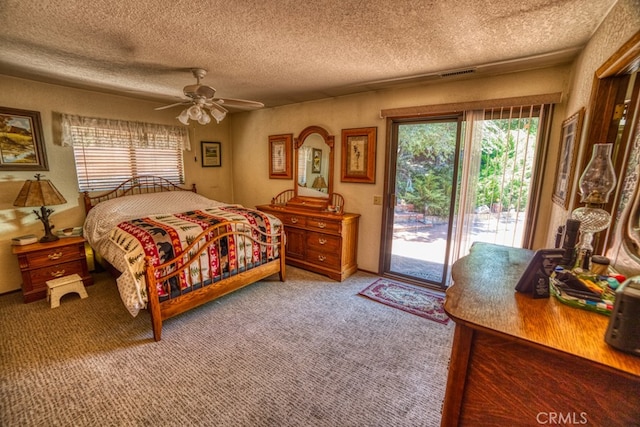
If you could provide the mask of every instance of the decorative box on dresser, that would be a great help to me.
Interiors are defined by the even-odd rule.
[[[256,208],[279,218],[283,223],[286,235],[286,263],[292,265],[324,275],[341,282],[357,270],[357,247],[359,214],[351,213],[339,213],[301,209],[289,206],[271,205],[261,205]]]
[[[22,285],[23,299],[25,303],[45,298],[47,294],[47,281],[53,279],[77,273],[82,278],[84,285],[93,285],[93,279],[89,272],[87,263],[84,237],[63,237],[54,242],[42,243],[37,243],[21,246],[13,246],[13,253],[17,256],[22,276]]]

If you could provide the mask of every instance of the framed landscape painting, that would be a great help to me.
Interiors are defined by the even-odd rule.
[[[202,167],[221,167],[221,142],[213,142],[201,141],[201,145]]]
[[[49,170],[48,166],[43,138],[40,112],[0,107],[0,170],[26,171],[31,170]]]

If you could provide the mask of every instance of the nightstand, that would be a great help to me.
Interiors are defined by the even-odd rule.
[[[85,248],[85,239],[81,237],[64,237],[54,242],[44,243],[37,243],[21,246],[13,246],[13,253],[17,256],[23,280],[22,285],[23,298],[25,303],[45,298],[47,294],[47,281],[53,279],[77,273],[82,279],[85,286],[93,284],[93,279],[88,270]]]

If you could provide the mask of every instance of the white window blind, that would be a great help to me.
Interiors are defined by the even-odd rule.
[[[112,189],[125,180],[137,175],[156,175],[167,179],[176,184],[184,183],[183,150],[190,148],[187,129],[182,127],[66,115],[62,115],[63,145],[69,145],[73,147],[79,187],[80,191],[100,191]]]

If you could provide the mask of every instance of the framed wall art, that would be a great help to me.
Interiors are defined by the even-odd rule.
[[[569,202],[575,170],[577,155],[584,113],[584,107],[575,114],[563,121],[562,125],[560,151],[555,178],[554,189],[552,197],[553,201],[567,210]]]
[[[342,146],[342,153],[341,182],[369,183],[375,183],[376,146],[377,140],[377,127],[343,129],[341,142]]]
[[[213,142],[201,141],[201,147],[202,167],[221,167],[221,142]]]
[[[0,170],[26,171],[31,170],[49,170],[46,155],[41,122],[40,112],[0,107]]]
[[[320,149],[313,148],[312,151],[312,173],[321,173],[322,165],[322,150]]]
[[[292,179],[292,148],[293,134],[283,134],[279,135],[269,135],[269,179]]]

